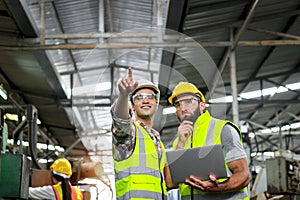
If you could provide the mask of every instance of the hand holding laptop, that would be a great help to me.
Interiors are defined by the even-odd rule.
[[[216,176],[212,175],[209,175],[209,180],[211,181],[203,181],[198,178],[194,176],[191,176],[185,180],[185,183],[189,185],[193,186],[193,187],[203,191],[216,192],[220,192],[220,188],[223,188],[221,187],[226,185],[219,184],[218,180],[217,180]],[[225,188],[221,189],[223,191],[224,189]]]

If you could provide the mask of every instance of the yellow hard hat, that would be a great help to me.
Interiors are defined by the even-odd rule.
[[[72,171],[70,162],[66,159],[64,158],[61,158],[57,159],[50,167],[50,171],[51,169],[53,173],[61,176],[65,178],[70,178],[71,174],[72,176]]]
[[[199,96],[202,102],[205,102],[205,98],[203,94],[198,89],[194,84],[186,82],[179,82],[179,83],[174,89],[171,96],[168,99],[168,100],[172,105],[174,102],[175,98],[181,95],[186,94],[193,94]]]

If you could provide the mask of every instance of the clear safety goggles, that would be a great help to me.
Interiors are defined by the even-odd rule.
[[[134,102],[135,101],[137,100],[140,101],[146,99],[151,100],[155,100],[157,99],[157,95],[153,94],[145,93],[141,93],[139,94],[132,95],[134,96],[132,98]]]
[[[189,107],[193,105],[195,101],[196,102],[200,102],[200,99],[194,98],[188,98],[186,99],[182,99],[178,101],[177,101],[173,104],[177,110],[179,108],[182,106],[186,106]]]

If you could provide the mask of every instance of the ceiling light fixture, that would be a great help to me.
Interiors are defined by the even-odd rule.
[[[4,87],[2,83],[0,86],[0,96],[5,100],[7,100],[8,96],[7,97],[7,92]]]

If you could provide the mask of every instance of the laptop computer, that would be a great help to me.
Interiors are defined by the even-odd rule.
[[[207,146],[177,150],[172,150],[166,151],[167,159],[173,183],[177,184],[185,182],[185,179],[192,175],[196,176],[202,180],[208,180],[210,174],[214,174],[218,178],[224,178],[228,177],[224,161],[224,155],[222,149],[222,145],[211,145]]]

